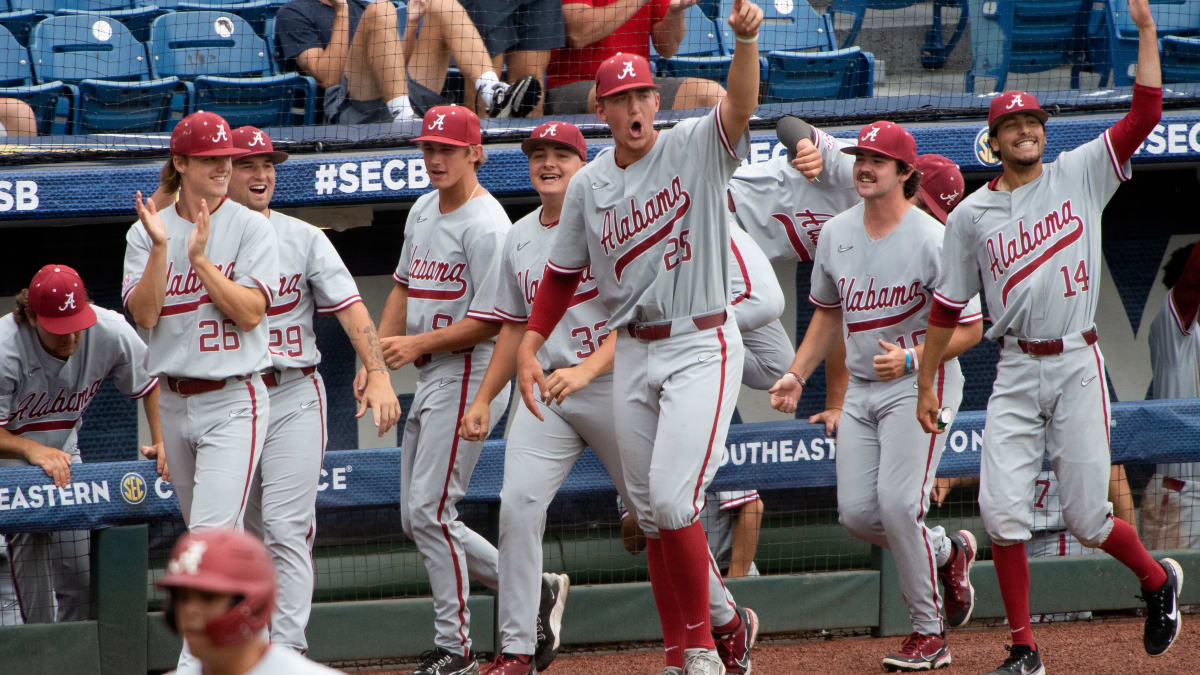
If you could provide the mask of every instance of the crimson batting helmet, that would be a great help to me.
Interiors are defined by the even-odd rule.
[[[157,586],[169,589],[184,588],[236,596],[236,603],[225,614],[208,622],[205,629],[211,642],[218,647],[235,644],[253,636],[267,625],[274,607],[276,588],[274,569],[269,552],[259,540],[241,531],[222,529],[203,529],[187,533],[178,540],[172,552],[166,575],[156,582]],[[173,603],[167,606],[166,618],[172,629],[177,631]]]

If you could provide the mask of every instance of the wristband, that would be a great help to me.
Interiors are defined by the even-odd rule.
[[[792,371],[788,371],[784,376],[791,376],[799,383],[802,388],[806,386],[807,383],[805,378]]]
[[[904,350],[905,356],[905,362],[904,373],[907,374],[912,372],[912,355],[909,349]]]
[[[750,37],[744,37],[736,34],[736,38],[737,42],[751,44],[758,42],[758,33]]]
[[[911,349],[913,360],[913,370],[918,372],[919,368],[919,362],[915,347]]]

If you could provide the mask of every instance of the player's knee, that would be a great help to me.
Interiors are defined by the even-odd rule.
[[[873,505],[852,502],[845,504],[839,503],[838,511],[839,521],[846,529],[857,536],[866,537],[875,534],[882,529],[878,514],[878,509]]]
[[[652,519],[658,529],[680,529],[688,526],[696,519],[696,509],[693,504],[685,500],[660,500],[652,498]]]
[[[987,510],[981,508],[981,517],[984,527],[993,543],[997,545],[1010,545],[1024,542],[1029,540],[1031,535],[1030,522],[1023,521],[1007,513]]]
[[[1085,546],[1091,548],[1096,548],[1102,545],[1112,531],[1113,521],[1106,512],[1101,517],[1094,514],[1080,514],[1064,510],[1063,519],[1069,532]]]

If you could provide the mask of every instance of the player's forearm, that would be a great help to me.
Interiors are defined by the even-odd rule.
[[[744,132],[750,118],[758,103],[760,84],[760,66],[757,42],[744,42],[736,40],[734,54],[727,80],[727,93],[721,105],[721,121],[727,136],[734,143]]]
[[[193,261],[192,266],[212,301],[225,317],[233,321],[241,331],[252,331],[265,318],[267,307],[267,298],[263,289],[257,286],[253,288],[242,285],[224,276],[207,258]]]
[[[983,321],[976,321],[969,324],[958,324],[954,329],[951,337],[941,357],[941,362],[943,363],[957,357],[975,345],[982,339]],[[924,361],[925,343],[916,346],[917,357],[922,364]]]
[[[641,9],[647,0],[616,0],[618,1],[603,7],[594,7],[577,3],[563,5],[563,17],[567,46],[571,48],[580,48],[591,44],[611,34]]]
[[[848,387],[849,372],[845,364],[846,351],[844,341],[838,340],[825,359],[826,399],[825,410],[843,409],[846,392]]]
[[[385,377],[389,377],[382,351],[380,338],[365,306],[362,302],[356,302],[335,314],[344,331],[349,339],[359,359],[368,373],[375,372],[381,373]]]
[[[5,428],[0,428],[0,458],[14,458],[28,461],[28,455],[33,452],[39,449],[48,447],[34,441],[9,432]]]
[[[602,341],[601,346],[581,362],[578,367],[583,369],[592,379],[610,371],[613,367],[615,356],[615,346],[618,333],[614,331],[607,334]]]
[[[944,361],[946,352],[957,327],[945,327],[929,324],[925,335],[919,367],[918,378],[918,387],[932,387],[940,364]]]
[[[731,561],[727,577],[731,578],[743,577],[748,574],[756,553],[763,511],[763,505],[760,499],[741,507],[733,533],[731,547]]]
[[[128,311],[138,326],[148,330],[156,327],[165,299],[166,275],[166,245],[152,247],[142,275],[130,294],[126,304]]]
[[[837,344],[841,342],[840,333],[842,318],[840,309],[826,309],[817,307],[799,348],[789,370],[806,380],[821,362],[831,353]]]
[[[1148,21],[1138,27],[1139,40],[1137,57],[1135,83],[1150,87],[1161,88],[1162,84],[1161,70],[1158,39],[1156,26],[1151,15]]]
[[[686,28],[684,18],[686,10],[668,10],[663,20],[651,26],[651,38],[655,49],[659,55],[669,58],[675,55],[686,33]]]
[[[386,301],[379,323],[379,334],[382,338],[406,335],[406,324],[408,292],[406,286],[396,284],[392,289]]]
[[[420,352],[425,354],[456,351],[474,346],[497,335],[500,331],[502,322],[494,321],[488,321],[467,317],[448,326],[423,333],[415,337],[419,338]]]
[[[163,442],[163,438],[160,413],[159,410],[159,389],[157,386],[142,398],[143,408],[147,421],[151,438],[151,444],[159,444]]]
[[[490,403],[509,383],[516,372],[518,350],[525,331],[525,323],[511,322],[506,321],[500,329],[492,356],[475,399]]]

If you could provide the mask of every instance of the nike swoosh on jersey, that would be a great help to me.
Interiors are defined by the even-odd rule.
[[[1081,379],[1081,386],[1084,387],[1088,386],[1093,380],[1097,379],[1098,376],[1092,376],[1089,378]]]
[[[426,216],[419,216],[416,222],[422,222],[428,219],[428,217]]]
[[[854,248],[851,244],[851,246],[843,246],[839,245],[838,247],[838,251],[839,253],[844,252],[846,252]]]
[[[530,241],[526,241],[521,243],[520,243],[516,246],[516,250],[519,251],[521,250],[530,243],[532,242]]]
[[[980,215],[973,219],[973,223],[978,223],[990,208],[991,207],[986,207],[981,211]]]
[[[716,354],[708,353],[710,354],[704,354],[697,356],[697,360],[702,363],[706,362],[716,357]]]

